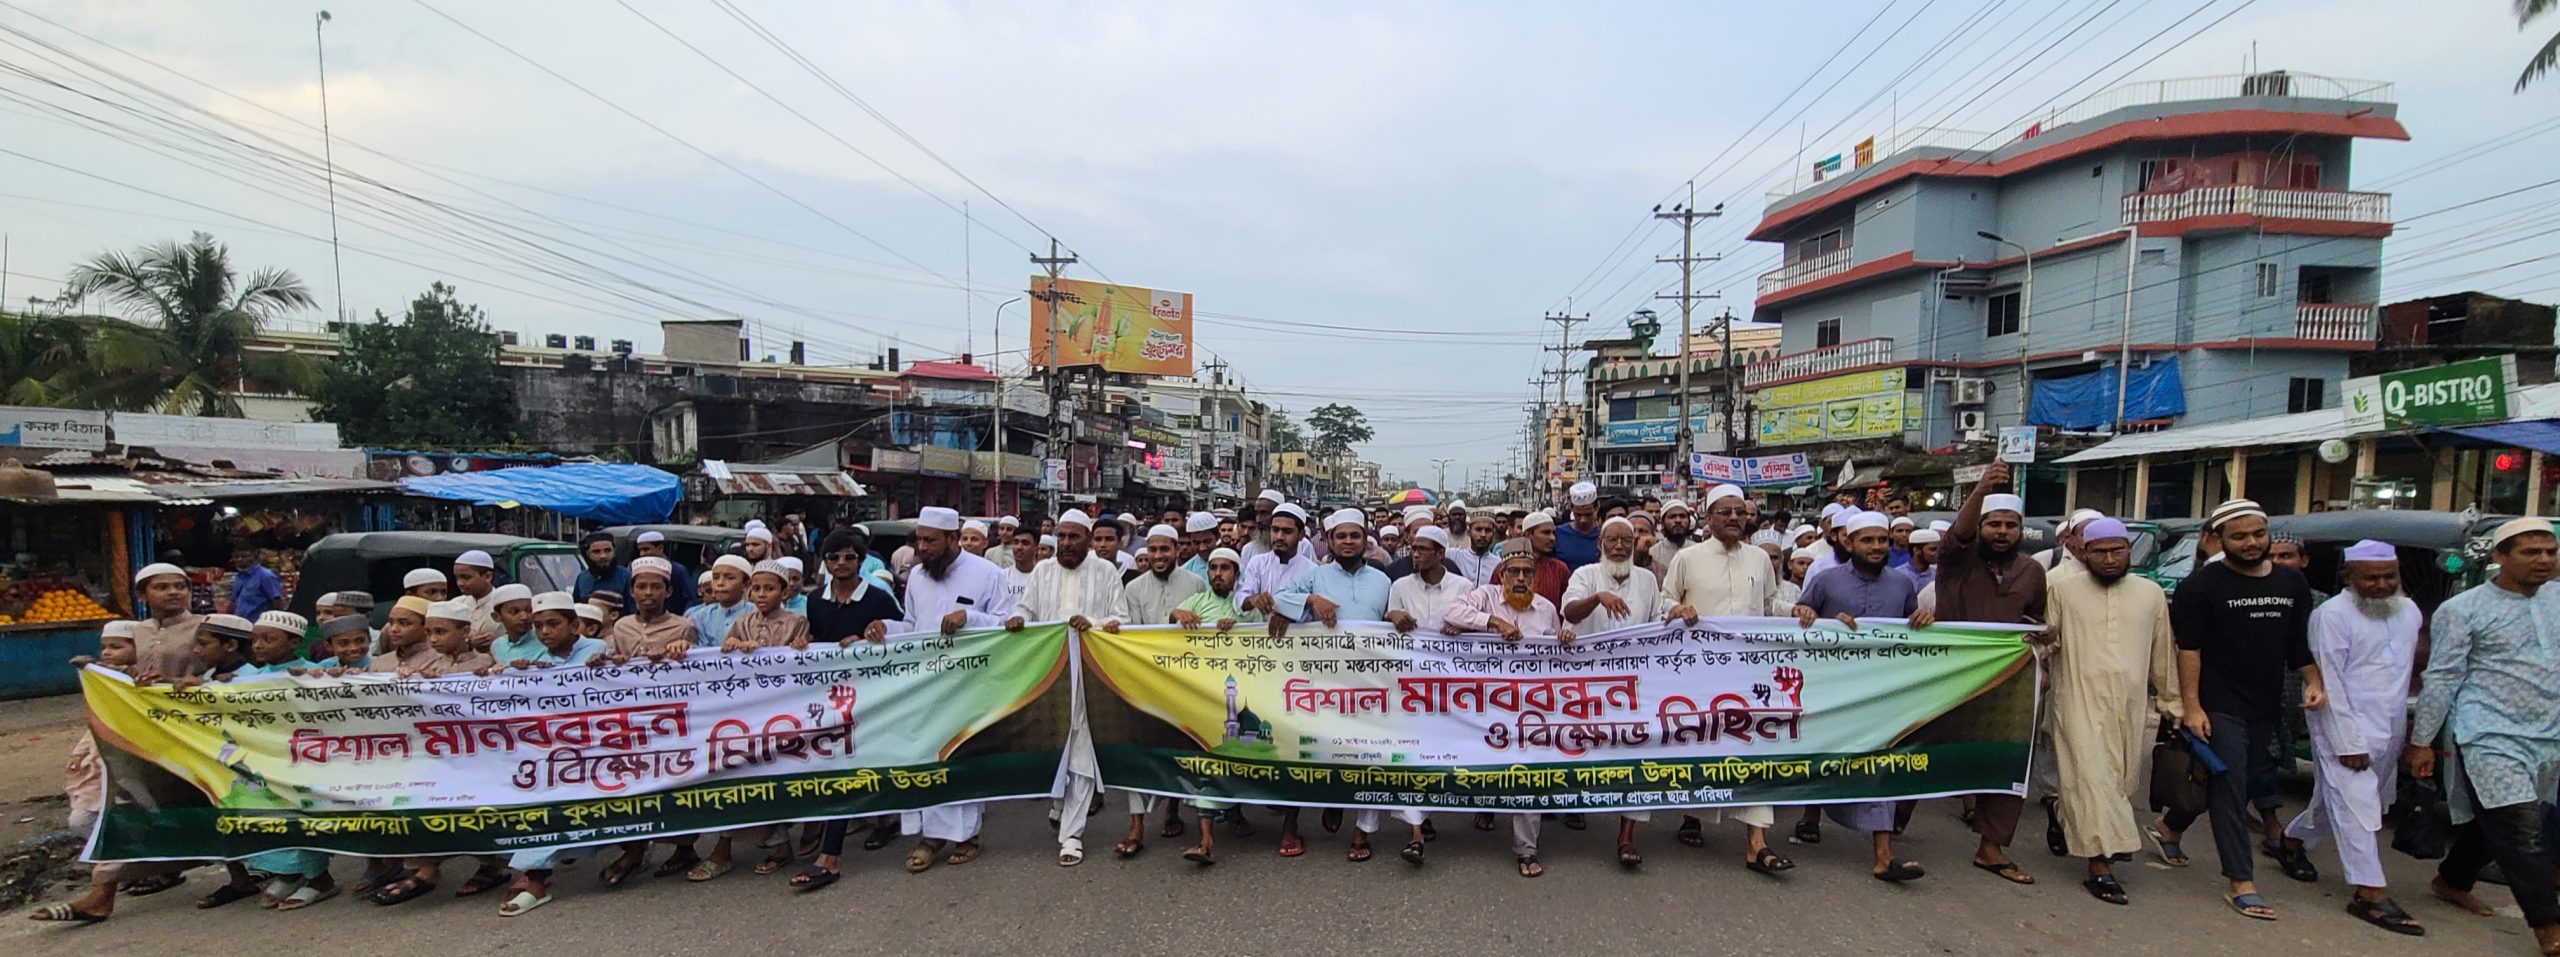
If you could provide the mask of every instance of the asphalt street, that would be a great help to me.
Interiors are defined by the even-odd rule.
[[[2018,856],[2041,883],[2019,888],[1966,866],[1972,842],[1951,799],[1926,805],[1898,849],[1931,868],[1930,877],[1905,887],[1870,879],[1864,841],[1831,825],[1821,846],[1783,848],[1801,867],[1779,879],[1742,869],[1739,829],[1710,829],[1707,849],[1680,847],[1667,815],[1643,832],[1644,867],[1625,870],[1613,860],[1613,825],[1596,818],[1588,832],[1548,825],[1540,879],[1514,875],[1503,831],[1476,833],[1463,816],[1444,816],[1426,868],[1409,868],[1385,845],[1375,861],[1346,863],[1343,838],[1321,835],[1298,860],[1275,856],[1276,826],[1258,814],[1256,837],[1221,841],[1221,863],[1204,869],[1180,860],[1181,842],[1153,838],[1138,859],[1112,859],[1113,813],[1095,818],[1093,858],[1075,869],[1058,868],[1039,805],[1022,801],[991,813],[989,851],[974,863],[909,875],[899,866],[906,843],[849,858],[845,881],[811,896],[741,869],[708,885],[641,876],[619,892],[598,888],[593,860],[564,871],[554,903],[517,919],[496,916],[499,894],[453,899],[466,865],[449,862],[444,892],[390,909],[342,897],[301,912],[271,913],[246,902],[204,913],[188,905],[220,878],[205,868],[182,890],[124,902],[112,921],[86,928],[33,923],[20,911],[0,916],[0,953],[44,955],[204,953],[213,941],[291,943],[297,952],[336,954],[527,954],[656,955],[840,953],[1242,955],[1365,952],[1478,957],[1494,953],[2088,954],[2264,957],[2268,954],[2532,954],[2531,939],[2502,887],[2482,885],[2483,898],[2509,916],[2475,919],[2429,898],[2423,889],[2433,866],[2385,851],[2398,896],[2431,931],[2425,938],[2396,937],[2347,917],[2333,857],[2321,856],[2322,881],[2299,885],[2261,863],[2262,887],[2283,918],[2265,923],[2234,915],[2221,903],[2209,837],[2199,825],[2187,846],[2198,865],[2175,872],[2145,861],[2119,866],[2133,902],[2124,908],[2093,901],[2079,886],[2080,867],[2041,850],[2041,818],[2031,811]],[[343,881],[359,869],[342,859],[335,870]]]

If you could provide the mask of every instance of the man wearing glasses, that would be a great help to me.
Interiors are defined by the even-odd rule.
[[[1749,506],[1740,487],[1726,483],[1708,490],[1704,512],[1703,541],[1679,550],[1661,574],[1662,592],[1658,604],[1668,609],[1667,617],[1694,626],[1701,617],[1767,617],[1783,613],[1776,574],[1766,551],[1743,540],[1752,522]],[[1702,816],[1737,820],[1747,828],[1745,867],[1768,875],[1793,868],[1793,862],[1769,849],[1766,830],[1775,823],[1773,809],[1765,805],[1704,810],[1684,818],[1676,836],[1686,846],[1701,847],[1705,844]]]

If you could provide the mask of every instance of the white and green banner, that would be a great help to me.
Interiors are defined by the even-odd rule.
[[[1572,641],[1399,633],[1383,625],[1291,629],[1281,638],[1260,630],[1136,629],[1082,635],[1087,715],[1103,782],[1150,793],[1262,803],[1482,810],[1607,810],[1899,799],[1979,792],[2024,793],[2035,702],[2033,657],[2015,629],[1949,625],[1913,632],[1897,622],[1869,621],[1853,632],[1832,621],[1801,629],[1792,620],[1736,618],[1629,627]]]

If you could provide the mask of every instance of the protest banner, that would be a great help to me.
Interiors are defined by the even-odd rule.
[[[287,847],[376,856],[483,853],[662,837],[777,822],[877,814],[954,802],[1049,795],[1071,722],[1067,627],[1053,623],[1013,633],[995,630],[730,654],[700,648],[679,660],[415,679],[386,675],[274,676],[182,689],[136,685],[119,673],[93,668],[82,675],[110,798],[86,855],[94,860],[224,858]]]
[[[1855,633],[1836,621],[1805,629],[1786,619],[1728,618],[1630,627],[1562,643],[1535,637],[1512,644],[1488,635],[1399,634],[1387,626],[1295,627],[1278,639],[1261,630],[1137,629],[1085,633],[1086,701],[1100,775],[1106,785],[1152,793],[1262,803],[1511,811],[1605,810],[1880,800],[1986,792],[2024,794],[2036,687],[2031,653],[2013,627],[1963,625],[1912,631],[1898,622],[1863,620]]]

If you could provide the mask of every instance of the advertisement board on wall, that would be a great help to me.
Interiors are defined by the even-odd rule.
[[[104,449],[108,423],[106,413],[80,410],[8,406],[0,406],[0,447],[21,447],[99,451]]]
[[[1106,372],[1188,378],[1193,372],[1193,307],[1191,294],[1069,279],[1055,280],[1054,314],[1050,295],[1052,280],[1040,275],[1031,279],[1032,321],[1029,341],[1033,367],[1051,366],[1050,335],[1055,328],[1056,366],[1097,366]]]
[[[1825,378],[1762,389],[1754,395],[1758,410],[1757,440],[1764,445],[1786,445],[1831,440],[1881,437],[1901,434],[1914,424],[1906,402],[1904,369],[1888,369]]]

